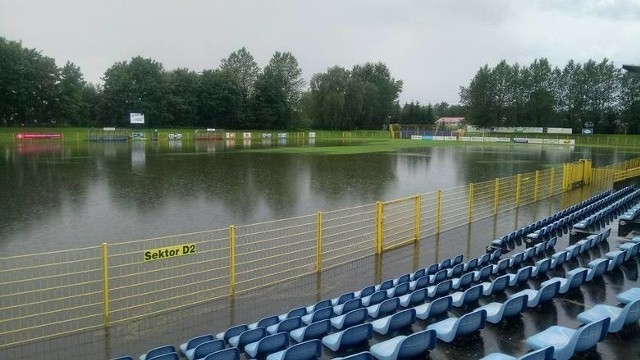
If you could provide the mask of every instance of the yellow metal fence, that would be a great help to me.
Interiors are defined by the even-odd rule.
[[[400,199],[293,218],[202,232],[119,243],[79,249],[0,258],[0,348],[60,335],[114,324],[267,286],[318,272],[378,253],[527,204],[562,193],[575,183],[586,184],[590,181],[577,179],[576,174],[591,174],[590,161],[573,164],[459,187],[420,194]],[[640,174],[640,159],[608,169],[593,169],[593,181],[607,184],[615,179]]]

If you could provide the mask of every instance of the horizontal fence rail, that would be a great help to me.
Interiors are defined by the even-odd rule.
[[[640,176],[640,158],[594,170],[588,160],[547,169],[388,201],[293,218],[194,233],[117,243],[87,248],[0,258],[0,348],[79,331],[98,328],[246,292],[346,264],[382,252],[528,204],[560,194],[572,187],[593,184],[604,188],[611,187],[614,182]]]

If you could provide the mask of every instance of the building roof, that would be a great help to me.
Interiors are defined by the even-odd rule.
[[[436,122],[437,124],[454,125],[458,125],[464,122],[464,117],[440,117]]]

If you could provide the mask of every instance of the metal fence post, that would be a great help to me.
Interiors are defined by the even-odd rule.
[[[470,182],[468,192],[468,223],[471,223],[473,218],[474,195],[474,184]]]
[[[109,306],[109,287],[108,264],[108,243],[102,243],[102,256],[103,292],[103,308],[104,324],[106,328],[110,325]]]
[[[534,197],[533,201],[536,202],[538,201],[538,197],[539,181],[539,172],[537,169],[535,172],[534,195]]]
[[[522,177],[521,174],[517,174],[516,179],[516,187],[515,202],[515,206],[518,207],[519,207],[521,191],[521,181]]]
[[[322,241],[323,219],[323,212],[318,212],[316,217],[317,227],[316,251],[316,272],[322,272]]]
[[[414,231],[415,241],[418,241],[420,234],[420,230],[421,208],[421,198],[420,194],[416,194],[415,197],[414,219]]]
[[[235,295],[235,289],[236,285],[235,278],[235,229],[234,225],[230,225],[229,230],[229,251],[230,261],[229,265],[230,269],[230,295],[233,296]]]
[[[550,180],[549,189],[549,197],[553,196],[555,193],[554,189],[554,185],[555,179],[554,180],[555,174],[555,169],[553,168],[551,168]]]
[[[499,178],[496,178],[494,184],[494,215],[497,215],[498,213],[499,201],[499,182],[500,182]]]
[[[442,190],[438,189],[436,193],[436,233],[439,234],[441,230],[441,219],[442,221],[441,215],[442,217],[441,211],[442,203],[441,205]]]
[[[376,228],[375,251],[376,254],[381,254],[383,247],[383,206],[382,202],[378,201],[376,203]]]

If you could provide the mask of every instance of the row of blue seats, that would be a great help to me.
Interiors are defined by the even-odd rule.
[[[526,237],[530,233],[544,227],[570,215],[589,205],[609,197],[615,199],[620,195],[630,190],[627,189],[623,189],[612,195],[612,191],[610,190],[603,192],[572,206],[533,223],[522,227],[493,241],[490,249],[501,248],[508,244]]]
[[[573,227],[577,229],[584,230],[594,226],[602,226],[614,220],[614,218],[622,214],[628,209],[632,207],[632,202],[636,202],[640,196],[640,190],[636,190],[614,203],[609,205],[604,208],[601,208],[595,213],[574,225]]]
[[[311,314],[301,316],[285,317],[292,315],[291,311],[278,323],[267,326],[265,333],[259,322],[251,325],[235,326],[216,336],[210,335],[197,337],[179,346],[188,359],[197,359],[216,350],[215,356],[211,353],[210,358],[217,358],[222,355],[231,354],[244,346],[245,351],[251,356],[270,350],[275,350],[287,346],[288,340],[284,334],[288,333],[291,338],[299,343],[300,347],[304,346],[306,353],[312,354],[313,343],[308,343],[315,338],[322,337],[322,342],[328,349],[337,350],[347,345],[355,338],[367,338],[369,332],[367,328],[371,325],[371,330],[384,335],[400,323],[406,323],[406,318],[411,318],[415,321],[417,310],[410,308],[379,320],[374,320],[368,324],[361,324],[368,317],[375,318],[397,311],[401,305],[405,307],[411,306],[421,289],[417,289],[413,293],[404,295],[411,285],[420,286],[418,281],[407,282],[400,278],[396,279],[397,285],[391,289],[383,285],[393,283],[388,281],[377,286],[377,291],[368,296],[351,299],[341,304],[329,306],[327,300],[308,308],[315,311]],[[484,279],[479,275],[483,273],[489,275],[491,271],[479,270],[468,274],[475,274],[474,280]],[[489,260],[486,253],[474,263],[482,263]],[[443,262],[440,271],[447,265],[462,261],[460,259],[449,262]],[[426,300],[432,289],[424,288],[425,294],[422,301]],[[225,341],[233,346],[229,349],[222,350]],[[339,330],[346,328],[345,330],[329,334],[332,328]],[[284,350],[280,353],[283,357],[291,353]],[[487,265],[484,269],[491,270],[494,265]],[[450,284],[458,278],[445,280]],[[465,267],[469,269],[474,266],[467,263]],[[335,314],[345,312],[346,314],[330,317]],[[297,346],[294,352],[299,353],[301,349]],[[451,287],[441,287],[448,292]],[[249,342],[263,336],[262,340]],[[418,314],[425,314],[424,310]],[[438,292],[430,294],[435,296]],[[159,349],[154,349],[154,354]],[[498,256],[499,252],[493,255]]]
[[[616,307],[604,304],[599,304],[590,309],[585,311],[578,315],[578,320],[587,325],[576,330],[560,326],[553,326],[528,338],[525,343],[535,352],[530,352],[519,358],[500,353],[492,353],[481,360],[538,359],[568,359],[576,352],[587,350],[603,339],[607,332],[618,332],[624,325],[634,323],[640,318],[640,288],[634,288],[618,295],[618,301],[626,305],[622,308]],[[611,270],[632,257],[637,255],[640,248],[640,242],[630,242],[628,246],[621,245],[619,250],[609,251],[602,257],[589,261],[589,268],[576,268],[566,273],[566,278],[553,278],[542,283],[538,295],[547,298],[550,296],[539,294],[544,291],[548,293],[554,291],[546,291],[552,286],[560,285],[559,292],[563,293]],[[571,246],[564,252],[573,255],[576,251],[569,248],[580,249],[580,253],[586,251],[585,243],[592,246],[599,241],[599,237],[593,236],[577,247]],[[509,299],[521,296],[521,292],[512,295]],[[611,232],[608,230],[598,235],[606,235]],[[586,336],[589,332],[599,336]],[[544,352],[544,357],[540,354]]]
[[[640,216],[640,204],[636,204],[636,205],[632,207],[626,211],[621,215],[620,214],[619,220],[624,221],[631,221],[639,216]]]
[[[526,307],[535,307],[541,302],[548,301],[560,292],[562,281],[558,278],[551,281],[539,290],[533,290],[517,293],[511,296],[503,303],[494,302],[476,309],[459,317],[449,318],[428,326],[426,330],[418,332],[408,336],[401,335],[372,346],[369,353],[361,353],[343,359],[365,359],[372,355],[377,359],[384,360],[390,360],[414,356],[434,348],[436,338],[446,342],[453,341],[456,337],[466,335],[484,327],[485,322],[498,323],[506,317],[515,316],[521,313]],[[452,295],[448,295],[421,306],[436,309],[430,316],[444,313],[452,307]],[[541,267],[533,271],[527,271],[521,272],[531,275],[546,272],[550,267],[542,264],[549,264],[552,260],[548,257],[544,263],[539,262]],[[589,246],[593,246],[604,237],[593,237],[589,242]],[[495,279],[492,283],[496,283],[512,274],[508,274]],[[547,349],[538,352],[548,354],[553,350]],[[519,269],[519,271],[533,268],[528,266]],[[398,324],[395,326],[407,326],[407,324]],[[478,300],[470,297],[468,301]]]
[[[618,209],[626,207],[629,203],[635,199],[634,192],[630,192],[632,188],[628,187],[604,198],[582,207],[578,210],[540,229],[528,234],[525,241],[531,243],[550,236],[554,236],[557,232],[562,231],[566,232],[570,227],[584,229],[596,222],[604,219],[608,219],[607,224],[612,220]]]
[[[470,333],[484,327],[485,320],[491,323],[498,323],[507,317],[518,315],[527,308],[532,308],[543,302],[550,300],[558,294],[564,293],[595,277],[600,276],[605,271],[610,268],[606,266],[607,262],[614,264],[619,263],[609,259],[606,254],[606,258],[591,261],[588,269],[567,272],[567,278],[555,277],[543,282],[539,290],[526,289],[512,295],[503,303],[495,302],[482,306],[458,318],[450,318],[428,326],[425,331],[408,336],[400,336],[371,346],[371,353],[378,359],[391,360],[415,354],[418,348],[423,352],[435,348],[435,338],[445,341],[451,341],[458,336]],[[547,346],[528,354],[522,359],[551,359],[553,352],[553,347]],[[576,248],[583,252],[587,250],[606,238],[610,231],[595,235]],[[447,296],[433,301],[431,306],[441,307],[447,310],[451,307],[447,305],[434,305],[438,303],[446,303],[440,299],[451,298]],[[628,250],[629,255],[623,255],[622,258],[629,258],[637,253],[640,243]],[[636,293],[627,295],[627,297],[640,299],[640,290]],[[412,337],[421,338],[422,346],[418,346]],[[625,317],[623,313],[620,317],[635,323],[632,317]],[[496,354],[491,354],[488,359],[501,358]],[[354,358],[366,358],[366,354],[358,354]],[[538,268],[538,273],[549,267]],[[514,358],[503,354],[498,354],[510,359]],[[634,311],[634,306],[624,312]],[[530,269],[530,265],[518,270]],[[573,250],[567,254],[576,254]],[[607,309],[615,313],[617,310]],[[618,323],[626,320],[617,320]]]
[[[395,291],[399,294],[401,288],[423,286],[429,285],[458,273],[460,269],[471,270],[500,256],[501,251],[490,254],[486,254],[465,264],[462,263],[463,255],[458,255],[444,260],[395,279],[391,279],[377,285],[366,287],[359,291],[344,294],[334,299],[324,300],[310,306],[293,309],[285,314],[263,318],[257,322],[249,325],[243,324],[232,326],[224,332],[217,335],[213,338],[227,342],[248,330],[259,328],[268,329],[267,333],[275,334],[280,329],[284,330],[300,328],[302,324],[308,324],[322,320],[334,315],[340,315],[348,310],[356,308],[354,301],[349,304],[349,300],[361,299],[359,306],[366,305],[373,305],[387,296],[380,296],[395,286],[405,284]],[[141,360],[146,360],[158,355],[162,356],[162,360],[172,358],[175,349],[171,344],[152,349],[148,353],[141,356]],[[188,342],[189,349],[185,349],[181,352],[184,354],[202,342],[211,340],[207,334],[195,338]],[[302,337],[309,336],[327,327],[323,324],[317,324],[307,331]],[[259,330],[253,333],[248,333],[243,339],[237,338],[238,344],[243,344],[260,334]],[[217,345],[208,345],[206,352],[215,349]],[[130,357],[126,356],[118,359],[127,359]],[[225,352],[232,356],[232,351]],[[184,343],[181,347],[187,347]]]

